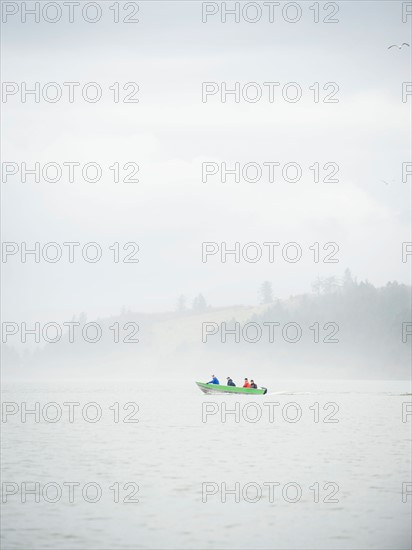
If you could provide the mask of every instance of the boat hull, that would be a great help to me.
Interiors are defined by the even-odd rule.
[[[259,395],[263,395],[267,393],[267,389],[263,387],[257,389],[251,388],[246,388],[234,386],[229,386],[214,384],[209,384],[200,382],[196,382],[197,386],[200,388],[203,393],[208,394],[238,394]]]

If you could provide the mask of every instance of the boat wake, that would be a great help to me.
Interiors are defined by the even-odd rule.
[[[315,393],[313,392],[303,392],[285,391],[280,391],[276,392],[269,392],[266,394],[267,396],[272,395],[310,395]]]

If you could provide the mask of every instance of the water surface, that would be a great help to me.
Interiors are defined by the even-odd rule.
[[[270,392],[265,396],[204,396],[191,381],[177,384],[172,381],[101,381],[9,382],[3,385],[3,403],[16,403],[20,412],[3,418],[2,431],[3,482],[16,482],[19,491],[2,504],[3,549],[128,549],[137,548],[247,549],[408,549],[411,544],[410,518],[412,495],[402,497],[402,485],[411,481],[411,416],[404,416],[411,401],[410,384],[400,381],[264,381]],[[41,493],[39,503],[30,493],[22,503],[22,482],[58,484],[63,489],[60,501],[48,503]],[[102,492],[99,502],[87,502],[81,495],[86,483],[98,483]],[[80,411],[89,402],[96,402],[103,416],[96,422],[87,422]],[[21,422],[22,402],[29,408],[40,402],[40,423],[30,414]],[[64,413],[58,422],[46,421],[41,413],[53,420],[57,408],[45,404],[55,401]],[[80,483],[73,488],[74,502],[69,502],[67,482]],[[239,494],[222,495],[222,484],[233,491],[239,483]],[[74,422],[70,422],[67,402],[74,402]],[[205,482],[210,493],[216,488],[216,494],[201,495]],[[86,410],[92,419],[97,411],[94,405]],[[46,495],[53,500],[53,484]],[[139,422],[124,422],[126,415]],[[319,502],[315,502],[316,486],[319,490]],[[114,502],[117,486],[119,502]],[[93,486],[87,496],[94,497]],[[246,483],[252,483],[244,494]],[[302,492],[298,500],[297,486]]]

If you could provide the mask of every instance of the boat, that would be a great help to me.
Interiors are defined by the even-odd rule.
[[[196,382],[197,385],[203,393],[208,394],[240,394],[259,395],[263,395],[267,393],[267,388],[263,387],[255,389],[256,388],[248,388],[233,386],[228,386],[217,384],[212,384],[200,382]]]

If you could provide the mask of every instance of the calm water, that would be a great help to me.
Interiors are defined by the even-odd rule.
[[[148,548],[239,549],[247,548],[310,549],[405,549],[411,546],[410,516],[412,496],[402,498],[402,483],[411,482],[411,415],[402,419],[402,413],[411,401],[409,382],[355,381],[312,381],[268,382],[269,394],[263,397],[231,396],[204,396],[191,381],[171,390],[171,383],[153,383],[121,382],[9,382],[3,386],[3,405],[15,402],[20,412],[2,418],[3,488],[10,492],[2,506],[3,548],[104,549]],[[89,401],[97,403],[103,416],[95,423],[84,420],[81,410]],[[29,409],[40,402],[40,423],[30,414],[23,424],[20,413],[24,401]],[[61,407],[63,417],[53,424],[42,417],[55,418],[57,407],[43,407],[53,401]],[[26,492],[38,482],[40,502]],[[62,403],[75,402],[73,423],[69,422],[69,408]],[[223,503],[222,483],[239,494],[227,494]],[[84,410],[92,420],[98,410],[94,405]],[[97,488],[86,483],[100,484],[100,500],[93,503]],[[68,482],[81,484],[72,487],[74,502],[70,502]],[[222,419],[223,407],[238,411]],[[122,422],[127,414],[140,422]],[[202,406],[210,413],[202,418]],[[86,485],[86,499],[81,495]],[[113,421],[118,412],[120,422]]]

